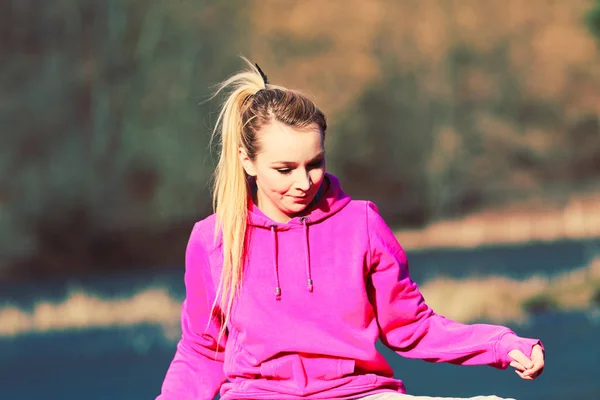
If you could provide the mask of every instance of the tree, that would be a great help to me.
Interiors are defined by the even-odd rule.
[[[588,27],[593,35],[600,41],[600,0],[596,0],[593,7],[589,11],[586,16],[586,22]]]

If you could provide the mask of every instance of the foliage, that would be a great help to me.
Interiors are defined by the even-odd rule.
[[[590,10],[586,16],[586,22],[591,32],[594,36],[600,40],[600,0],[595,0],[594,5]]]
[[[514,14],[497,2],[369,2],[319,2],[318,13],[304,3],[227,1],[201,0],[66,0],[36,3],[15,0],[0,2],[0,129],[0,271],[14,270],[27,274],[140,265],[180,265],[186,239],[193,223],[211,211],[209,185],[215,158],[207,140],[218,102],[205,102],[213,85],[243,66],[237,54],[256,58],[275,83],[320,93],[319,106],[327,112],[331,126],[328,136],[328,168],[341,177],[345,190],[355,197],[374,200],[391,225],[414,226],[521,199],[543,197],[546,202],[554,192],[568,198],[570,191],[596,186],[600,165],[600,127],[597,111],[600,78],[598,56],[591,51],[578,7],[569,2],[529,3]],[[599,1],[586,18],[587,26],[599,37],[600,5]]]
[[[0,67],[2,93],[1,112],[5,116],[0,151],[0,185],[2,213],[0,217],[0,263],[36,252],[50,237],[64,255],[57,263],[81,253],[74,263],[85,264],[95,255],[89,253],[96,236],[120,230],[168,226],[180,220],[197,218],[211,209],[208,188],[212,165],[208,149],[210,105],[203,103],[211,86],[238,65],[236,48],[243,29],[242,4],[190,0],[173,2],[150,0],[123,1],[115,0],[66,0],[30,7],[27,2],[4,2],[0,5],[1,49],[3,62]]]

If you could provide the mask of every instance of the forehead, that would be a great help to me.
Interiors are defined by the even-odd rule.
[[[321,131],[317,124],[312,124],[304,128],[297,128],[278,122],[272,122],[262,127],[258,132],[259,148],[258,153],[269,159],[273,158],[290,161],[297,159],[309,158],[313,157],[323,150],[323,143]]]

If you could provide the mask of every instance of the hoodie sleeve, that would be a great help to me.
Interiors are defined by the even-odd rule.
[[[489,365],[503,370],[510,364],[511,360],[508,354],[512,349],[518,349],[530,358],[534,344],[542,344],[539,340],[519,337],[507,327],[487,324],[475,324],[469,325],[456,322],[436,314],[425,302],[416,284],[410,279],[406,255],[393,233],[378,213],[376,206],[369,202],[367,206],[367,215],[370,245],[370,279],[369,296],[374,307],[381,332],[382,343],[404,357],[421,359],[431,362],[445,362],[462,365]]]
[[[223,368],[225,345],[225,336],[218,342],[220,324],[216,317],[208,321],[215,296],[215,291],[210,271],[209,259],[196,224],[187,245],[185,261],[185,280],[186,296],[183,302],[181,312],[181,320],[182,336],[177,345],[176,352],[166,374],[158,400],[213,399],[221,386],[226,380]]]

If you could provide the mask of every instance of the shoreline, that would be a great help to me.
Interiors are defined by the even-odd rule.
[[[495,209],[489,209],[473,213],[460,218],[439,220],[419,229],[394,229],[395,234],[403,248],[412,251],[423,251],[442,248],[456,248],[467,249],[487,245],[515,245],[532,242],[547,242],[572,239],[576,240],[600,238],[600,193],[573,196],[564,206],[536,206],[521,204]]]
[[[502,247],[570,240],[600,240],[600,190],[596,189],[585,193],[570,194],[567,200],[562,204],[545,199],[486,208],[461,217],[444,219],[432,222],[420,228],[398,229],[395,225],[390,225],[402,247],[407,251],[422,252],[433,250],[468,250],[480,247]],[[98,244],[111,246],[105,248],[105,258],[93,259],[74,252],[77,257],[73,259],[63,257],[63,253],[54,253],[51,248],[18,263],[9,263],[5,260],[0,260],[0,286],[28,282],[34,282],[41,279],[60,280],[142,269],[166,270],[177,266],[183,250],[181,246],[188,239],[190,222],[183,222],[165,229],[145,230],[137,228],[125,231],[108,231],[97,237]],[[123,259],[139,260],[134,266],[123,263]],[[161,248],[160,254],[148,253],[147,248]]]
[[[483,321],[493,323],[526,323],[531,315],[545,311],[597,311],[600,306],[600,255],[586,266],[562,273],[556,276],[536,275],[524,280],[517,280],[502,276],[454,278],[438,277],[424,283],[420,289],[428,305],[442,315],[463,323],[472,323]],[[65,298],[60,300],[38,299],[31,308],[8,302],[0,305],[0,339],[15,337],[24,334],[41,333],[145,324],[160,326],[166,339],[175,340],[180,336],[179,323],[181,299],[168,292],[168,288],[160,285],[150,285],[131,294],[114,298],[103,296],[83,288],[73,288]]]

